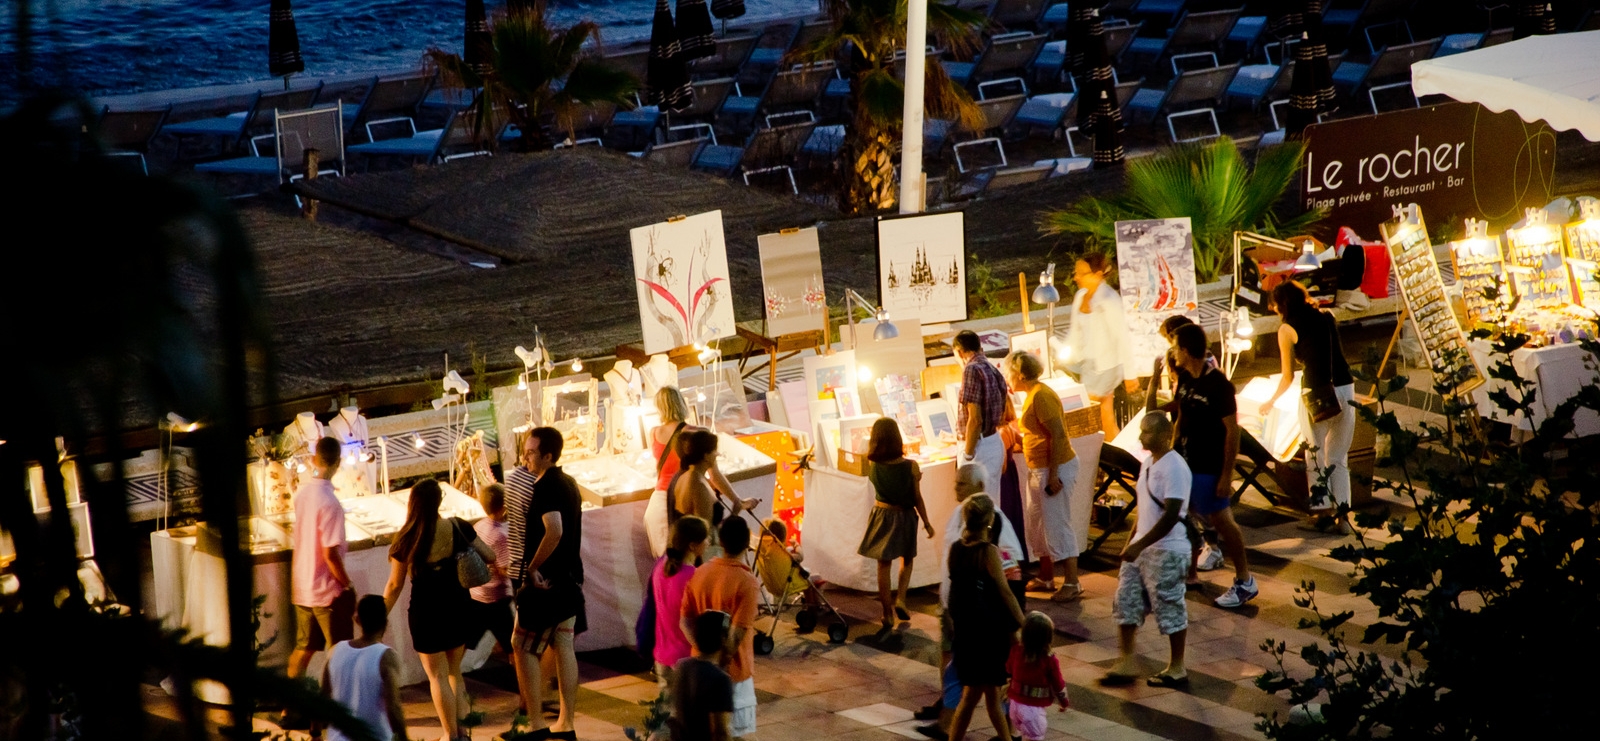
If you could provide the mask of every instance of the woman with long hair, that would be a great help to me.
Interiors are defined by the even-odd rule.
[[[437,479],[424,479],[412,487],[407,504],[407,517],[390,548],[391,572],[383,594],[386,609],[393,610],[409,575],[411,586],[408,621],[413,647],[420,655],[446,741],[464,738],[457,721],[471,711],[460,666],[467,642],[481,637],[481,629],[474,635],[475,624],[466,618],[473,606],[469,590],[461,585],[457,571],[457,555],[472,547],[488,562],[494,559],[493,551],[476,536],[472,526],[457,518],[444,519],[438,514],[444,493]]]
[[[1128,392],[1138,389],[1138,371],[1133,364],[1131,343],[1120,296],[1105,279],[1111,267],[1104,253],[1086,253],[1075,262],[1074,279],[1079,287],[1073,300],[1067,339],[1068,357],[1066,365],[1100,404],[1102,426],[1109,441],[1120,431],[1114,405],[1115,389],[1120,381]]]
[[[653,556],[659,558],[667,547],[671,524],[675,518],[670,515],[669,491],[682,466],[679,450],[684,437],[691,432],[702,429],[689,424],[689,407],[678,388],[663,385],[655,394],[654,401],[661,423],[649,432],[648,438],[657,466],[657,484],[645,510],[645,527]],[[705,473],[712,493],[733,504],[735,511],[753,510],[757,503],[755,499],[739,500],[731,484],[714,463]]]
[[[671,684],[672,669],[691,653],[692,636],[685,634],[681,617],[684,593],[690,579],[696,570],[695,563],[705,552],[709,538],[708,522],[696,516],[684,516],[674,523],[666,553],[657,563],[651,577],[651,587],[655,604],[655,645],[653,650],[654,668],[661,686],[665,688]]]
[[[1314,531],[1348,533],[1348,525],[1332,516],[1337,506],[1348,506],[1351,497],[1348,459],[1357,415],[1350,405],[1354,395],[1354,381],[1343,353],[1336,319],[1332,314],[1316,307],[1303,285],[1286,280],[1272,289],[1272,305],[1283,322],[1277,333],[1281,366],[1280,382],[1271,397],[1260,408],[1260,415],[1268,414],[1277,400],[1292,386],[1294,360],[1299,359],[1302,368],[1301,389],[1313,389],[1331,384],[1340,407],[1338,415],[1316,422],[1305,414],[1301,415],[1300,424],[1312,451],[1310,516],[1300,527]]]
[[[860,555],[877,561],[877,583],[882,612],[882,630],[890,631],[896,620],[909,621],[910,617],[905,602],[917,549],[917,524],[919,519],[928,538],[932,539],[936,533],[927,514],[920,486],[922,473],[917,463],[904,457],[904,446],[898,422],[886,417],[874,421],[868,445],[868,478],[875,492],[875,501],[858,551]],[[892,565],[895,559],[901,560],[898,590],[892,598],[889,584]]]
[[[1025,502],[1024,530],[1029,549],[1039,561],[1038,577],[1028,585],[1028,591],[1049,591],[1053,602],[1071,602],[1082,597],[1077,566],[1078,557],[1082,549],[1073,520],[1075,510],[1082,516],[1091,509],[1086,501],[1079,507],[1073,507],[1079,463],[1066,432],[1063,407],[1056,392],[1040,380],[1044,367],[1038,358],[1024,351],[1016,351],[1008,357],[1006,365],[1007,379],[1012,389],[1026,395],[1018,420],[1022,438],[1022,453],[1030,474],[1022,486]],[[1063,580],[1059,588],[1055,583],[1055,567],[1058,562],[1063,566]]]
[[[949,608],[952,624],[952,656],[962,693],[952,717],[948,737],[963,740],[979,699],[985,702],[990,721],[1001,739],[1010,738],[1006,716],[1000,705],[999,690],[1008,680],[1006,665],[1018,630],[1026,619],[1016,599],[1007,587],[999,549],[987,539],[996,512],[991,497],[971,496],[962,504],[961,512],[964,526],[960,539],[951,545],[947,561],[950,581]]]

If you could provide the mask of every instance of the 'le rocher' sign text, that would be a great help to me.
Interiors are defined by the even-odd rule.
[[[1522,207],[1543,205],[1550,200],[1554,167],[1555,136],[1545,123],[1526,124],[1514,112],[1493,113],[1476,104],[1450,103],[1384,114],[1337,120],[1306,128],[1307,149],[1301,179],[1301,206],[1307,209],[1321,207],[1329,210],[1328,226],[1350,226],[1369,239],[1377,224],[1389,218],[1395,203],[1418,203],[1425,213],[1457,221],[1470,216],[1496,223],[1520,218]]]

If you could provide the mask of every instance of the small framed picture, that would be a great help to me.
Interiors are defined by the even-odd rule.
[[[956,417],[950,404],[943,398],[917,402],[917,412],[926,443],[933,447],[951,444],[957,441]]]

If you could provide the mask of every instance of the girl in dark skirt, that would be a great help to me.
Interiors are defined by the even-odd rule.
[[[961,509],[964,528],[960,539],[951,545],[947,562],[950,580],[949,608],[952,622],[952,658],[957,679],[962,687],[962,695],[954,711],[948,736],[952,739],[964,738],[979,699],[985,701],[990,720],[1001,739],[1010,738],[1006,716],[1000,707],[999,688],[1009,680],[1006,665],[1024,615],[1006,583],[998,548],[987,540],[987,535],[995,514],[992,498],[973,496],[964,501]]]
[[[906,459],[903,454],[903,442],[897,422],[890,418],[880,418],[873,424],[867,457],[870,463],[868,478],[875,490],[875,500],[864,535],[858,550],[859,555],[878,561],[878,590],[883,612],[883,631],[893,630],[895,617],[909,622],[909,614],[905,607],[905,598],[912,572],[914,558],[917,554],[916,527],[919,518],[928,538],[934,538],[935,532],[928,517],[920,489],[921,472],[916,462]],[[896,558],[902,561],[897,595],[891,597],[889,583],[892,564]]]

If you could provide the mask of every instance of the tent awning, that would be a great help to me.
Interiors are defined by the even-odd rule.
[[[1459,54],[1417,62],[1412,65],[1412,85],[1416,96],[1442,94],[1462,102],[1476,102],[1495,112],[1513,111],[1527,122],[1543,120],[1556,130],[1576,129],[1589,141],[1600,141],[1600,30],[1575,33],[1537,36]]]

